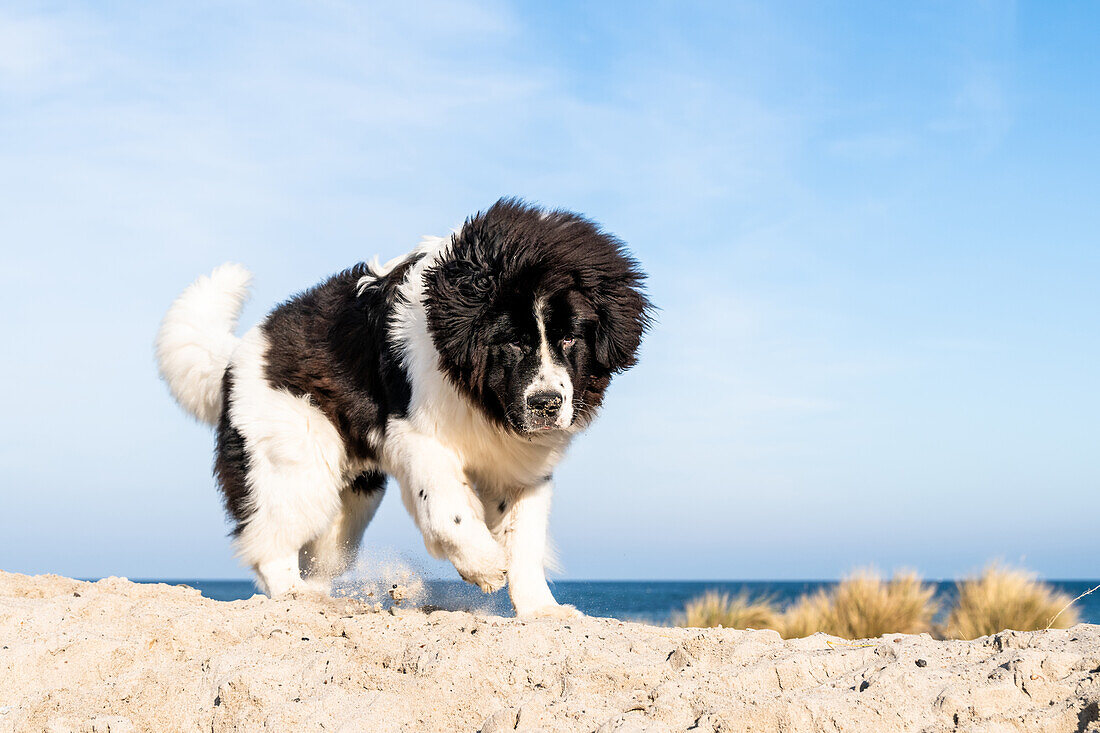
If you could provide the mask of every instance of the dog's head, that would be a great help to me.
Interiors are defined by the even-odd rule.
[[[452,238],[445,255],[424,273],[429,328],[443,368],[453,383],[498,423],[522,434],[583,428],[593,419],[612,375],[633,366],[642,335],[650,323],[650,306],[641,287],[645,276],[620,242],[580,215],[562,211],[546,211],[510,198],[469,219]]]

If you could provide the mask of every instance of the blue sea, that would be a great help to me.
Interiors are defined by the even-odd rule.
[[[711,589],[734,594],[745,592],[752,597],[766,597],[783,608],[805,594],[832,587],[836,581],[558,581],[551,585],[558,602],[572,604],[587,615],[661,624],[669,622],[671,616],[692,599]],[[427,596],[421,603],[449,610],[477,610],[500,615],[511,615],[510,605],[505,591],[485,596],[476,588],[460,581],[425,581]],[[135,582],[157,582],[188,585],[198,590],[205,596],[222,602],[249,598],[258,592],[251,581],[215,580],[139,580]],[[1074,603],[1082,622],[1100,624],[1100,590]],[[1100,580],[1048,580],[1050,585],[1072,598],[1100,584]],[[934,582],[941,618],[955,601],[955,585],[953,581]]]

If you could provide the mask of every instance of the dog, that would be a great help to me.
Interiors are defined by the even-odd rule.
[[[327,591],[332,580],[348,569],[392,475],[432,557],[449,559],[462,578],[489,593],[507,586],[517,616],[570,617],[576,610],[556,602],[546,582],[547,532],[553,473],[573,438],[594,420],[612,376],[634,366],[640,342],[652,321],[642,270],[619,240],[577,213],[541,208],[517,199],[502,199],[444,238],[427,237],[411,253],[383,265],[359,263],[281,304],[241,338],[233,335],[251,280],[243,266],[226,264],[194,282],[173,302],[158,332],[156,351],[160,372],[177,402],[197,419],[216,428],[215,476],[223,494],[237,556],[254,570],[258,586],[270,596],[311,589]]]

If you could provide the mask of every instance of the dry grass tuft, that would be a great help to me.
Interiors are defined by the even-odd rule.
[[[785,638],[803,638],[819,631],[848,639],[874,638],[887,633],[930,633],[937,606],[932,585],[924,584],[916,573],[903,571],[886,580],[874,570],[861,570],[848,575],[834,588],[803,596],[781,614],[770,599],[752,599],[744,592],[734,596],[712,590],[688,603],[682,612],[672,618],[677,626],[775,629]],[[977,578],[957,583],[958,599],[943,627],[936,629],[943,638],[971,639],[1009,629],[1025,631],[1047,628],[1067,628],[1077,623],[1079,617],[1068,596],[1037,580],[1033,573],[992,564]]]
[[[745,591],[734,596],[714,590],[710,590],[686,604],[683,611],[674,615],[672,621],[674,625],[684,627],[719,627],[741,629],[779,629],[779,616],[773,604],[766,599],[751,599]]]
[[[826,626],[831,625],[831,596],[822,590],[815,593],[801,596],[799,600],[786,610],[781,617],[779,631],[782,637],[788,639],[803,638],[824,630]]]
[[[898,572],[887,583],[873,571],[858,571],[842,581],[834,591],[832,599],[832,634],[846,638],[871,638],[887,633],[920,633],[930,630],[936,606],[932,599],[934,594],[933,586],[923,584],[916,572]]]
[[[1070,601],[1069,596],[1055,591],[1048,585],[1037,580],[1034,574],[1020,569],[1010,568],[995,563],[986,567],[979,578],[957,582],[958,600],[949,616],[943,631],[945,638],[972,639],[1010,629],[1021,631],[1044,629],[1055,615]],[[1077,611],[1071,607],[1065,609],[1053,623],[1052,628],[1067,628],[1078,622]]]
[[[781,634],[786,638],[798,638],[819,631],[849,639],[872,638],[887,633],[919,633],[931,630],[931,622],[937,607],[933,601],[934,587],[922,583],[918,575],[912,572],[898,572],[887,582],[874,570],[860,570],[846,577],[830,592],[822,591],[802,598],[785,613],[782,620]]]

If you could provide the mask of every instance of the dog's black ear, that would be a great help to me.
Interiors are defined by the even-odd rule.
[[[652,307],[641,288],[641,282],[644,276],[632,266],[631,271],[613,280],[607,280],[596,288],[592,296],[592,303],[597,315],[597,323],[594,341],[595,358],[598,363],[612,373],[624,371],[636,364],[636,356],[642,337],[652,322],[651,312]]]

